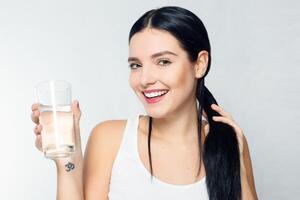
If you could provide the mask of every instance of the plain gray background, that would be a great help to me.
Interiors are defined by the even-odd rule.
[[[258,197],[265,200],[300,199],[299,183],[300,173],[299,150],[300,116],[299,112],[300,92],[299,68],[300,22],[299,1],[286,1],[264,0],[241,1],[237,0],[223,1],[200,0],[172,1],[161,0],[145,1],[56,0],[44,0],[10,1],[0,0],[0,110],[1,132],[0,199],[53,200],[56,195],[56,172],[54,163],[44,158],[42,154],[36,150],[34,145],[35,137],[33,132],[34,124],[30,121],[31,105],[35,101],[33,87],[40,81],[51,79],[63,79],[73,83],[73,99],[79,99],[82,111],[81,128],[83,148],[92,129],[99,122],[110,119],[126,119],[139,113],[144,114],[143,107],[129,86],[128,81],[129,70],[127,62],[128,52],[128,33],[133,23],[147,10],[167,5],[177,5],[189,9],[202,19],[208,31],[212,48],[212,61],[211,70],[206,79],[206,84],[222,107],[230,113],[242,128],[249,143]]]

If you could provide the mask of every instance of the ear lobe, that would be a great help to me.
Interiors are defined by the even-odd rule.
[[[199,65],[196,65],[195,68],[195,77],[197,78],[201,78],[203,75],[203,73]]]

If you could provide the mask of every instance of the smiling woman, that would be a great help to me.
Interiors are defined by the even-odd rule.
[[[179,105],[188,105],[187,110],[193,110],[191,106],[196,106],[196,92],[197,76],[201,77],[200,73],[204,73],[206,66],[202,65],[203,66],[192,67],[193,63],[189,61],[187,52],[181,48],[176,38],[168,32],[152,28],[145,28],[132,36],[129,47],[129,57],[131,69],[130,78],[130,85],[140,99],[142,101],[147,112],[151,117],[158,118],[166,117],[164,111],[171,115],[178,111],[177,109],[183,110]],[[156,91],[164,90],[169,92],[164,97],[156,100],[164,99],[158,104],[150,104],[141,92],[145,91],[158,90]],[[204,56],[205,52],[200,52],[204,60]],[[161,63],[167,61],[167,64],[162,65]],[[143,51],[139,50],[143,47]],[[160,108],[156,108],[158,105]],[[194,117],[196,116],[194,112]]]
[[[209,72],[211,60],[210,45],[207,32],[203,24],[199,18],[188,10],[177,7],[165,7],[147,12],[132,26],[129,37],[129,62],[132,70],[130,76],[130,85],[142,102],[149,117],[149,126],[147,135],[148,141],[147,155],[149,161],[145,163],[152,175],[164,179],[165,174],[160,172],[154,174],[151,153],[151,135],[160,135],[164,132],[165,137],[173,138],[182,133],[187,133],[189,129],[183,126],[193,127],[192,123],[184,122],[187,113],[198,122],[198,143],[199,161],[196,181],[200,174],[206,174],[206,183],[209,199],[238,199],[245,198],[246,188],[242,189],[244,179],[240,175],[244,165],[242,150],[244,138],[241,131],[236,131],[238,126],[234,123],[232,117],[230,122],[216,118],[211,118],[222,115],[210,106],[217,103],[213,96],[204,85],[204,78]],[[201,131],[203,109],[209,120],[209,136],[203,142]],[[153,102],[142,97],[141,91],[164,90],[169,91],[161,97],[161,93],[152,93],[152,96],[157,96]],[[251,194],[247,193],[247,197],[257,198],[254,185],[253,177],[250,172],[251,188]],[[163,171],[162,163],[155,163],[157,171]],[[197,98],[200,105],[198,113],[194,110]],[[204,163],[205,172],[201,173],[202,159]],[[162,159],[161,152],[158,151],[158,160]],[[167,61],[166,65],[160,66],[161,61]],[[168,169],[176,167],[167,164]],[[182,127],[173,125],[182,123]],[[251,163],[248,171],[252,172]],[[169,154],[178,153],[174,151]],[[132,66],[139,66],[137,69]],[[217,123],[217,119],[222,123]]]
[[[151,10],[142,15],[133,25],[129,34],[129,56],[128,60],[130,73],[129,84],[145,108],[146,116],[141,115],[125,120],[110,120],[97,124],[91,134],[86,148],[84,160],[82,157],[80,147],[76,156],[67,162],[72,168],[65,169],[65,163],[61,160],[56,160],[58,171],[58,199],[68,199],[153,200],[163,200],[167,199],[178,200],[236,200],[257,199],[248,145],[242,130],[229,114],[217,104],[216,100],[204,84],[204,80],[209,71],[211,63],[211,48],[207,32],[201,20],[190,11],[180,7],[169,6]],[[74,103],[73,110],[75,117],[75,133],[77,137],[77,146],[81,147],[79,135],[79,127],[80,111],[78,103]],[[38,123],[36,112],[33,116],[33,121]],[[39,135],[41,127],[34,131]]]
[[[182,194],[189,199],[233,199],[257,198],[255,190],[249,152],[246,151],[245,156],[247,161],[247,175],[245,168],[243,146],[245,139],[241,130],[230,115],[216,106],[217,102],[209,91],[204,85],[204,78],[209,72],[211,60],[210,45],[206,29],[200,19],[190,11],[179,7],[165,7],[148,11],[134,23],[129,35],[129,66],[131,71],[129,81],[131,87],[143,104],[148,115],[140,118],[137,124],[141,121],[140,141],[138,152],[144,168],[149,171],[156,182],[149,184],[148,180],[141,181],[133,167],[126,170],[130,178],[123,180],[117,170],[112,171],[112,180],[109,195],[112,199],[119,199],[116,194],[121,190],[118,181],[131,186],[127,191],[122,193],[122,198],[135,199],[164,199],[168,198],[177,199],[183,199]],[[202,114],[206,116],[209,128],[206,134],[202,132]],[[129,165],[124,157],[123,162],[116,162],[118,167]],[[160,191],[161,182],[170,184],[165,190]],[[179,150],[181,146],[189,146],[185,153]],[[202,187],[194,183],[203,183],[204,179],[206,184]],[[173,148],[169,143],[175,142],[176,146]],[[171,189],[175,185],[182,185],[175,188]],[[200,107],[196,106],[198,100]],[[182,192],[177,192],[179,187]],[[188,184],[188,190],[184,190]],[[208,137],[204,138],[208,133]],[[146,196],[139,195],[141,193]]]

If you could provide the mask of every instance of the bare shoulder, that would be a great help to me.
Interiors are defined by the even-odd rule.
[[[126,125],[127,120],[107,120],[97,124],[93,129],[91,133],[90,138],[97,139],[95,140],[103,139],[105,139],[100,141],[105,142],[106,142],[106,138],[110,140],[109,142],[113,142],[111,140],[113,139],[117,139],[121,137],[122,137],[123,131]]]
[[[106,199],[109,189],[109,185],[113,163],[114,161],[121,143],[123,134],[126,124],[127,120],[108,120],[100,123],[95,126],[92,131],[89,137],[85,152],[84,159],[84,163],[83,178],[85,198],[89,199],[90,198],[96,197],[100,199]]]
[[[127,120],[107,120],[97,124],[93,129],[89,137],[87,145],[87,150],[92,150],[96,152],[100,152],[104,150],[105,150],[106,156],[104,157],[110,156],[114,156],[114,154],[118,151],[122,138],[123,134],[126,124]],[[85,152],[88,153],[90,152]]]

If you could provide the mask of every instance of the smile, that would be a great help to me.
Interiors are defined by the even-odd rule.
[[[150,104],[158,102],[163,99],[163,96],[169,92],[167,91],[163,90],[165,91],[159,91],[147,93],[143,93],[144,96],[147,103],[151,103]]]

